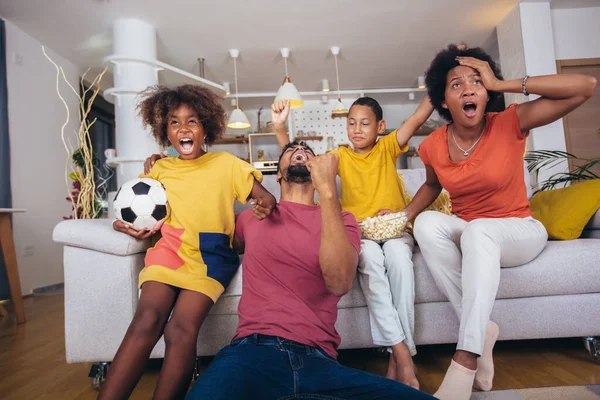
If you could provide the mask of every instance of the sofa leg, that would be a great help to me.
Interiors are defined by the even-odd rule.
[[[203,365],[206,358],[207,357],[196,357],[192,379],[192,384],[195,383],[200,376],[204,368],[201,366]]]
[[[600,337],[594,337],[591,336],[583,338],[585,348],[587,349],[594,362],[599,363],[600,365]]]
[[[92,387],[95,391],[99,391],[101,386],[105,381],[110,363],[108,362],[102,362],[97,364],[93,364],[90,370],[89,376],[92,382]]]

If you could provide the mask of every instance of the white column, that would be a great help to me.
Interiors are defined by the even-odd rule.
[[[117,160],[122,161],[117,170],[117,180],[119,186],[143,172],[143,162],[149,155],[160,152],[160,148],[148,130],[143,128],[136,108],[139,100],[138,93],[148,87],[158,83],[157,68],[144,63],[133,61],[117,61],[113,65],[114,87],[111,91],[115,98],[116,144]],[[157,56],[156,37],[156,32],[153,26],[141,21],[132,19],[124,19],[115,21],[113,28],[113,54],[117,56],[148,60],[156,60]]]
[[[497,27],[497,31],[502,71],[505,79],[520,79],[526,74],[531,76],[556,74],[556,60],[554,48],[553,31],[550,6],[549,2],[520,2]],[[557,150],[566,151],[566,145],[562,119],[550,124],[532,130],[527,149],[534,150]],[[538,181],[542,182],[555,173],[568,170],[568,164],[564,162],[550,169],[541,170]],[[505,95],[506,103],[526,101],[525,96],[521,95]],[[528,100],[533,100],[539,96],[530,95]]]

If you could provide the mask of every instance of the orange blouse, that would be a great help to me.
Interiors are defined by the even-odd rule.
[[[451,198],[453,213],[464,220],[469,221],[480,218],[503,218],[516,217],[523,218],[531,215],[524,178],[524,166],[523,157],[526,147],[526,138],[529,133],[522,135],[514,103],[503,112],[486,114],[486,128],[478,145],[467,159],[455,162],[450,159],[448,148],[448,124],[437,129],[426,138],[419,147],[419,155],[424,164],[433,168],[441,184],[449,193]]]

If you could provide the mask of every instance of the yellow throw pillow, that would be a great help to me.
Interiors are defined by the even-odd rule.
[[[579,238],[585,226],[593,215],[600,207],[600,179],[594,179],[559,189],[539,192],[531,200],[530,204],[532,213],[535,218],[544,224],[550,239],[569,240]]]

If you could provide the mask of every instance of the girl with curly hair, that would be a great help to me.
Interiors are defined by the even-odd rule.
[[[226,288],[239,266],[239,258],[232,248],[234,229],[233,200],[245,202],[250,198],[254,199],[254,216],[260,220],[269,215],[275,206],[275,198],[259,184],[263,175],[247,163],[228,153],[208,153],[203,150],[204,143],[212,143],[225,131],[225,113],[216,94],[200,86],[186,85],[172,89],[160,86],[150,88],[144,93],[139,108],[144,125],[149,126],[155,139],[162,145],[171,144],[180,156],[158,159],[149,173],[139,176],[154,179],[162,183],[166,191],[171,211],[166,220],[151,231],[139,232],[117,220],[113,228],[141,239],[149,238],[159,228],[163,237],[146,253],[145,268],[140,272],[139,281],[141,293],[137,310],[113,361],[99,395],[100,399],[125,399],[129,397],[142,374],[145,365],[155,345],[164,332],[165,356],[153,399],[176,399],[185,397],[191,379],[199,330],[209,310]]]
[[[472,387],[482,390],[491,390],[494,371],[492,350],[499,333],[499,326],[489,320],[500,280],[500,268],[520,265],[530,262],[542,251],[547,240],[547,234],[543,225],[532,217],[526,192],[523,156],[530,130],[556,121],[585,102],[593,93],[597,83],[595,78],[582,75],[552,75],[503,80],[498,68],[489,55],[479,48],[451,45],[436,55],[426,75],[428,93],[435,108],[449,123],[430,134],[420,145],[419,154],[426,168],[426,181],[407,208],[409,219],[418,214],[436,199],[443,187],[450,193],[454,217],[433,211],[422,212],[416,219],[414,233],[428,267],[439,289],[452,304],[460,320],[457,350],[441,385],[434,396],[444,400],[466,400],[470,398]],[[512,105],[500,112],[496,112],[502,93],[522,93],[539,95],[535,100]]]

